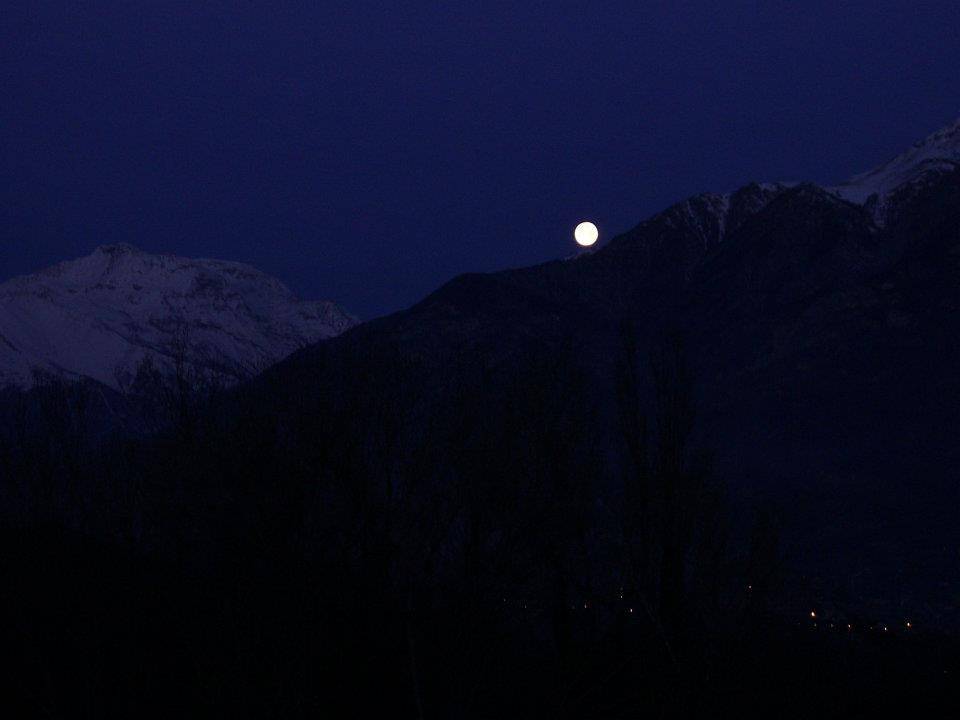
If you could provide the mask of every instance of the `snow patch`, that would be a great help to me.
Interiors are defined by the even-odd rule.
[[[304,345],[339,334],[358,321],[330,301],[301,301],[277,279],[241,263],[145,253],[130,245],[118,244],[98,247],[91,255],[55,265],[32,275],[14,278],[0,286],[0,384],[29,385],[34,367],[90,377],[116,388],[119,376],[133,369],[148,354],[163,364],[182,351],[189,362],[214,369],[228,380],[254,374]]]
[[[915,144],[911,148],[874,169],[856,176],[837,186],[826,188],[831,192],[848,202],[863,205],[875,196],[874,214],[883,217],[884,199],[903,186],[918,182],[933,174],[952,171],[960,167],[960,118],[952,124],[941,129]]]

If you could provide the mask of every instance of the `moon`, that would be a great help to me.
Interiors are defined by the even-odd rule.
[[[574,237],[579,246],[586,247],[592,246],[597,241],[599,234],[597,227],[592,222],[584,221],[577,225],[574,231]]]

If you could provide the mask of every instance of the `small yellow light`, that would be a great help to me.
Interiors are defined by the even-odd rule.
[[[810,617],[815,619],[816,618],[816,614],[815,611],[811,611],[810,613]]]

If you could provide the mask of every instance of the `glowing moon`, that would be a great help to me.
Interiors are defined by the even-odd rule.
[[[597,227],[591,222],[585,221],[577,225],[574,231],[574,236],[576,241],[580,246],[587,247],[591,246],[597,241],[599,233]]]

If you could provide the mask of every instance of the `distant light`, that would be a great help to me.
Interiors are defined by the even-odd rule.
[[[580,246],[587,247],[591,246],[597,241],[599,234],[597,227],[592,222],[584,221],[577,225],[574,231],[574,236],[576,241]]]
[[[911,629],[912,627],[912,623],[908,621],[907,620],[906,625],[907,629]]]
[[[811,611],[810,613],[810,617],[814,619],[816,618],[816,614],[815,611]]]

